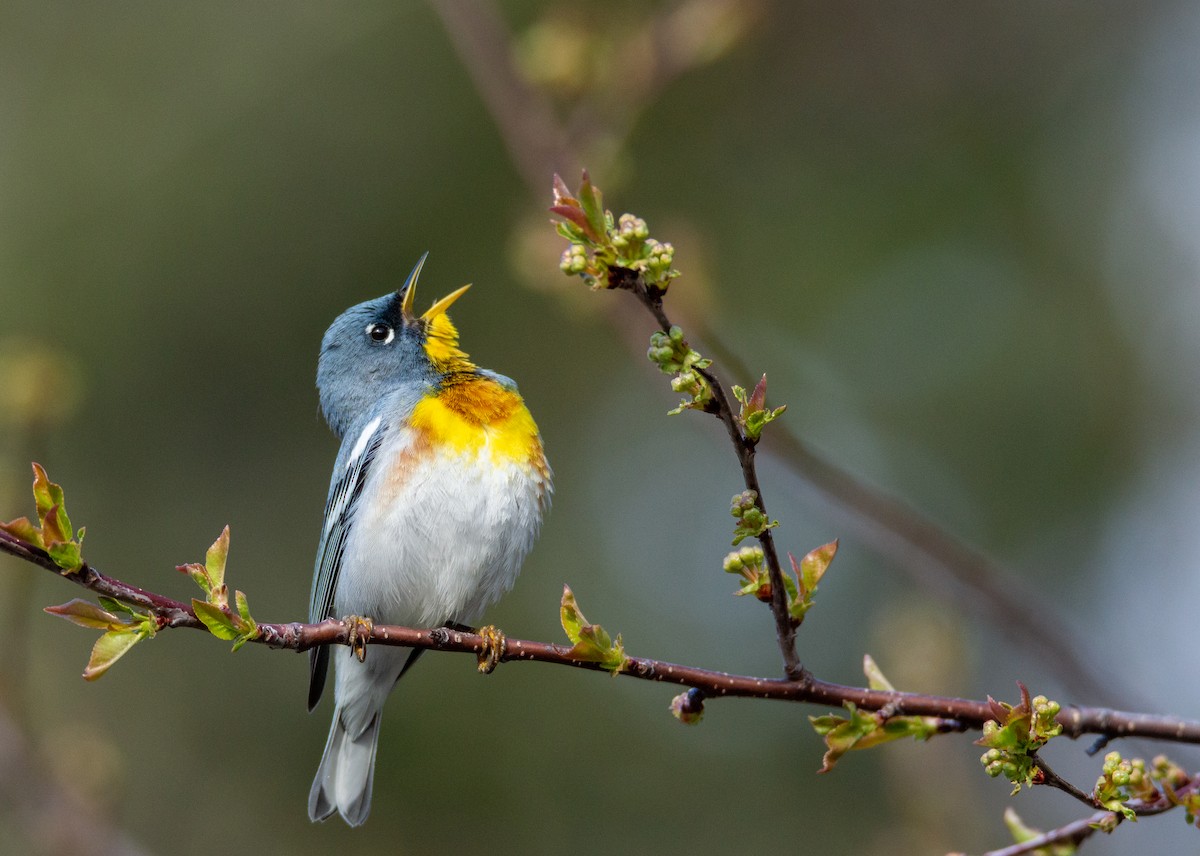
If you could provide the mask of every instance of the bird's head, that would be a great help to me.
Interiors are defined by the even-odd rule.
[[[317,383],[323,413],[332,430],[340,437],[359,418],[369,412],[382,396],[407,387],[415,391],[436,383],[447,374],[472,368],[467,355],[459,348],[457,331],[446,311],[470,286],[464,286],[437,301],[424,313],[417,315],[414,309],[417,281],[428,253],[417,262],[401,288],[393,293],[355,305],[340,315],[325,333],[318,364]]]

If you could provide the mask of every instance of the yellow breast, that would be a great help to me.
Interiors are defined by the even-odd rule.
[[[525,464],[544,472],[546,464],[536,424],[519,394],[488,377],[472,374],[459,378],[453,378],[446,382],[436,395],[425,398],[415,407],[409,425],[430,448],[466,453],[489,453],[495,462]]]

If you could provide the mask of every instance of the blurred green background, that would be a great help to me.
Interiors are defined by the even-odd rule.
[[[1194,657],[1175,638],[1194,632],[1197,596],[1200,255],[1200,13],[1189,3],[635,3],[499,3],[506,42],[528,85],[573,136],[563,147],[521,109],[490,113],[463,58],[485,69],[494,56],[463,39],[488,21],[488,3],[10,3],[0,6],[0,518],[30,513],[28,460],[43,462],[88,530],[86,556],[104,572],[179,598],[193,594],[175,564],[198,560],[225,523],[233,528],[229,575],[263,621],[302,619],[335,442],[319,417],[313,383],[319,337],[341,309],[395,288],[423,250],[427,299],[475,282],[454,313],[466,348],[480,364],[515,377],[540,423],[557,477],[555,508],[514,592],[488,616],[512,636],[557,641],[560,587],[569,582],[588,616],[623,634],[630,653],[746,673],[777,674],[779,660],[766,610],[730,597],[735,582],[720,571],[739,474],[718,424],[695,414],[666,418],[677,399],[642,356],[650,321],[562,276],[547,213],[551,172],[589,165],[611,208],[636,212],[678,250],[670,310],[705,323],[790,408],[784,422],[829,459],[908,502],[1018,572],[1103,672],[1123,707],[1200,715]],[[938,853],[1003,845],[1005,804],[1042,826],[1074,820],[1083,809],[1056,792],[1016,796],[983,775],[968,736],[866,752],[817,777],[822,747],[800,706],[743,701],[711,703],[703,725],[685,729],[668,715],[669,688],[533,664],[510,664],[483,680],[466,657],[429,655],[388,706],[371,819],[363,830],[308,823],[304,806],[331,709],[305,714],[306,657],[249,646],[236,656],[197,632],[169,632],[135,650],[96,685],[78,680],[93,636],[38,611],[80,593],[47,574],[2,557],[3,709],[21,725],[49,780],[70,779],[75,792],[147,853],[269,852],[718,853],[804,849],[833,854]],[[1069,702],[1054,649],[1032,657],[1003,624],[976,621],[940,587],[919,584],[785,467],[764,457],[764,488],[784,547],[798,554],[838,536],[843,546],[800,637],[802,657],[821,677],[856,684],[866,650],[902,688],[967,696],[1015,696],[1014,679]],[[1194,844],[1179,817],[1123,828],[1085,853],[1166,852]],[[73,854],[61,828],[0,804],[3,852]],[[1059,769],[1088,788],[1099,766],[1072,743],[1058,750]]]

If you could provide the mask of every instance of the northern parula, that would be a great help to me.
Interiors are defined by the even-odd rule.
[[[333,616],[368,617],[376,622],[423,627],[476,622],[486,607],[510,589],[537,534],[552,491],[551,476],[537,427],[511,379],[475,366],[459,346],[458,332],[445,312],[469,287],[452,292],[419,316],[413,312],[417,280],[426,258],[422,256],[399,291],[352,307],[337,318],[324,335],[316,378],[324,417],[341,442],[330,484],[310,601],[310,621],[319,622]],[[422,650],[376,645],[361,662],[347,646],[335,650],[335,709],[329,737],[309,796],[309,818],[322,821],[337,811],[352,827],[363,823],[369,813],[376,751],[384,704],[395,683]],[[309,710],[320,700],[331,650],[320,646],[312,650]]]

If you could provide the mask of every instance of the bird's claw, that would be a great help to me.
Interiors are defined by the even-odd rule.
[[[503,632],[491,625],[487,625],[478,629],[477,634],[482,638],[484,645],[478,656],[478,671],[483,674],[490,674],[503,659],[506,649],[506,638]]]
[[[360,663],[365,662],[366,647],[373,630],[373,622],[369,617],[353,616],[348,616],[342,620],[349,628],[348,642],[351,650]]]

